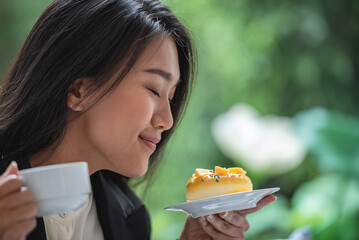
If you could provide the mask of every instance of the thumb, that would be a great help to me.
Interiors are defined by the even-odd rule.
[[[7,169],[3,175],[5,176],[13,174],[18,175],[19,175],[18,165],[17,165],[16,161],[12,161],[9,165]]]

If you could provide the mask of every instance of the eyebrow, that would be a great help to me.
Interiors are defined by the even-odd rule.
[[[148,73],[155,74],[156,74],[160,76],[166,80],[170,82],[171,80],[172,82],[172,74],[166,71],[159,69],[147,69],[143,71]]]

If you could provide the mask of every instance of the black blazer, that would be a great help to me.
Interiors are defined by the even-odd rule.
[[[150,239],[151,231],[149,214],[141,201],[133,192],[122,179],[121,175],[110,171],[102,170],[91,175],[91,180],[93,195],[95,200],[99,221],[102,228],[105,240],[127,240],[138,239],[143,240]],[[28,158],[24,157],[3,155],[0,164],[0,173],[2,174],[6,169],[12,160],[16,160],[20,169],[31,168]],[[37,218],[37,226],[27,237],[28,240],[46,240],[46,235],[43,218]]]

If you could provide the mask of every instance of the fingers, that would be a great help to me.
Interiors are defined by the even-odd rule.
[[[37,211],[37,208],[34,202],[30,202],[30,203],[25,204],[18,207],[19,208],[4,210],[0,212],[8,217],[0,219],[0,232],[11,232],[11,231],[15,225],[16,227],[18,223],[23,222],[27,222],[28,220],[35,219]],[[25,232],[26,229],[22,229],[20,230]]]
[[[9,165],[4,174],[2,175],[6,176],[12,174],[18,175],[19,172],[17,163],[15,162],[17,161],[12,161]]]
[[[30,219],[19,222],[15,224],[9,229],[5,232],[3,234],[4,239],[21,239],[25,240],[26,238],[27,233],[31,232],[36,226],[37,223],[35,218],[31,219]]]
[[[32,194],[28,189],[27,187],[23,186],[22,186],[19,191],[16,191],[10,195],[7,196],[0,200],[0,209],[11,209],[24,204],[34,201],[33,198]]]
[[[22,183],[18,175],[19,174],[17,165],[14,161],[8,168],[4,174],[0,176],[0,216],[7,216],[5,217],[0,217],[0,231],[1,239],[26,239],[27,234],[35,228],[36,224],[36,219],[37,209],[31,193],[26,187],[22,186]]]
[[[244,234],[246,230],[243,228],[235,226],[225,221],[217,215],[210,215],[208,216],[199,218],[199,221],[204,231],[210,236],[214,239],[218,239],[229,240],[234,239],[239,240],[244,239]]]
[[[268,195],[262,199],[258,202],[255,208],[237,211],[233,211],[212,215],[205,217],[199,218],[199,222],[203,229],[208,235],[214,239],[221,239],[225,240],[230,239],[244,239],[245,233],[249,228],[249,224],[246,218],[247,215],[254,212],[259,211],[260,209],[276,200],[276,197],[272,195]]]
[[[256,207],[255,208],[237,211],[232,211],[218,214],[219,218],[220,217],[229,223],[235,226],[239,227],[248,228],[245,230],[248,230],[249,226],[246,216],[250,213],[258,211],[265,206],[276,200],[276,197],[272,195],[268,195],[262,199],[258,202]]]
[[[36,218],[30,218],[32,219],[25,220],[19,223],[18,229],[22,229],[22,231],[30,232],[36,227],[37,223]]]
[[[5,196],[4,198],[0,198],[0,206],[1,204],[0,212],[0,216],[7,216],[0,218],[0,232],[2,236],[9,236],[3,239],[25,239],[27,234],[36,226],[36,220],[37,208],[35,204],[32,200],[31,194],[29,194],[27,189],[21,188],[21,191],[17,191],[9,196]],[[15,198],[20,195],[20,200]]]
[[[0,179],[0,198],[1,198],[8,195],[13,192],[17,191],[21,188],[22,184],[18,176],[16,175],[12,174],[10,175],[2,176]]]
[[[218,214],[218,216],[227,222],[237,227],[242,227],[246,232],[249,228],[249,224],[245,216],[240,213],[242,212],[238,211],[229,211],[231,212],[227,212]]]
[[[22,185],[22,184],[18,176],[18,167],[16,162],[14,161],[12,161],[3,175],[0,176],[0,198],[7,195],[12,192],[18,190]]]
[[[254,208],[238,211],[244,216],[245,216],[251,213],[257,212],[265,206],[273,202],[277,199],[274,195],[268,195],[263,198],[258,202],[256,207]]]
[[[37,208],[35,203],[34,202],[30,202],[25,204],[24,204],[16,208],[11,210],[8,215],[9,215],[8,218],[11,222],[12,219],[13,221],[26,220],[31,218],[35,218],[37,213]]]

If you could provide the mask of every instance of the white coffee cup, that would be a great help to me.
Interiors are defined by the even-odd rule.
[[[91,192],[91,187],[89,175],[88,166],[86,162],[77,162],[75,163],[71,163],[51,165],[21,170],[19,176],[24,186],[25,186],[31,191],[38,209],[37,216],[45,216],[53,214],[65,213],[73,211],[81,207],[88,199]]]

